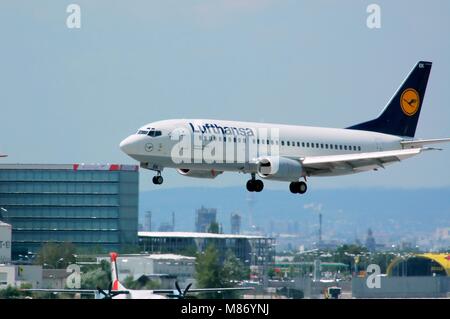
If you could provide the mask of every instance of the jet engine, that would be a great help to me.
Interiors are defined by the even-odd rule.
[[[206,178],[213,179],[219,175],[223,173],[223,171],[207,170],[201,170],[183,169],[177,169],[177,172],[182,175],[185,176],[199,178]]]
[[[282,157],[272,156],[266,156],[258,159],[257,166],[257,173],[261,178],[282,181],[297,181],[303,176],[304,170],[301,163],[295,160]]]

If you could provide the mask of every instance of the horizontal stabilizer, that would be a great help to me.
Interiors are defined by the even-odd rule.
[[[440,139],[428,139],[404,141],[401,142],[403,148],[417,148],[422,147],[425,145],[437,144],[442,143],[446,143],[450,142],[450,138],[442,138]]]

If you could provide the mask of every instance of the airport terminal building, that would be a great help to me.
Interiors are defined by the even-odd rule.
[[[263,266],[273,262],[275,254],[274,245],[276,241],[272,238],[261,236],[238,235],[228,234],[202,233],[194,232],[138,232],[140,251],[147,253],[160,253],[183,254],[192,255],[192,253],[203,252],[211,244],[215,246],[219,253],[219,258],[223,260],[228,250],[232,251],[236,257],[240,259],[245,264],[251,266]]]
[[[121,250],[129,245],[135,245],[137,241],[138,209],[138,186],[139,178],[138,165],[129,165],[41,164],[0,164],[0,219],[12,225],[12,257],[37,252],[44,242],[71,242],[81,251],[97,250],[101,249],[106,251]]]

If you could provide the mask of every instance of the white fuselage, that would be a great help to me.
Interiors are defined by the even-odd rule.
[[[366,153],[402,149],[402,137],[367,131],[333,128],[328,128],[247,122],[213,120],[205,119],[181,119],[161,121],[150,123],[144,126],[136,133],[123,140],[120,146],[123,151],[149,169],[160,170],[165,167],[183,169],[226,171],[239,171],[247,173],[254,173],[256,168],[253,164],[258,157],[275,155],[286,158],[299,159],[306,157],[360,153]],[[354,172],[350,169],[347,171],[343,170],[328,175],[342,175]],[[198,160],[199,154],[210,154],[207,160]],[[177,157],[180,152],[181,145],[183,162]],[[146,134],[152,130],[157,134]],[[222,154],[217,154],[217,150],[222,150]],[[211,156],[216,160],[209,160]]]

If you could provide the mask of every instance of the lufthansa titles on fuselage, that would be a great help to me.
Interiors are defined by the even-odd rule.
[[[193,133],[213,133],[218,134],[220,133],[226,135],[236,135],[249,136],[253,136],[255,135],[253,129],[249,128],[243,128],[233,127],[221,126],[216,124],[212,124],[208,123],[200,125],[194,125],[194,124],[190,122],[189,125],[191,128]]]

